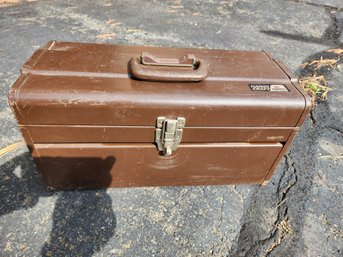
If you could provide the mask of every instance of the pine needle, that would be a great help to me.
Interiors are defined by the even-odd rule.
[[[21,141],[16,143],[15,143],[8,146],[0,150],[0,157],[1,157],[13,151],[24,144],[25,143]]]
[[[336,65],[337,65],[338,59],[323,59],[323,57],[322,57],[318,60],[314,60],[310,62],[306,62],[300,65],[302,66],[299,67],[303,68],[307,68],[305,67],[311,66],[312,67],[314,71],[319,70],[321,68],[325,67],[329,67],[333,69],[335,69]]]
[[[338,56],[343,54],[343,49],[339,48],[335,49],[330,49],[325,52],[329,52],[334,53],[337,55],[338,55]]]
[[[267,252],[268,254],[274,250],[274,249],[280,245],[283,239],[287,236],[292,234],[293,233],[292,228],[288,219],[286,218],[287,219],[283,219],[277,226],[278,233],[278,237],[277,241],[272,244],[268,249]]]
[[[343,159],[343,158],[342,154],[341,156],[335,156],[327,155],[325,156],[321,156],[317,158],[320,159],[332,159],[336,160],[339,159]]]

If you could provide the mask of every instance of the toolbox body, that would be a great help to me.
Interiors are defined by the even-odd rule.
[[[264,52],[165,48],[157,47],[72,43],[51,41],[43,48],[37,50],[21,69],[21,75],[9,91],[9,102],[15,114],[24,138],[40,171],[49,187],[56,189],[69,188],[101,188],[106,187],[196,185],[242,183],[262,183],[268,181],[302,124],[310,108],[311,102],[297,83],[297,79],[280,63]]]

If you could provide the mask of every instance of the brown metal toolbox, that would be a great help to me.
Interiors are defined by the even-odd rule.
[[[311,102],[299,86],[295,77],[280,63],[264,52],[166,48],[156,47],[74,43],[52,41],[38,51],[23,65],[20,76],[9,92],[9,101],[27,144],[48,186],[55,189],[66,188],[90,188],[136,186],[196,185],[240,183],[262,183],[268,180],[296,134],[310,108]]]

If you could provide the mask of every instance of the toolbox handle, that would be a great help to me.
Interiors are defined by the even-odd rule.
[[[204,80],[207,76],[207,65],[205,61],[200,59],[196,59],[194,55],[188,54],[177,59],[161,58],[155,56],[146,52],[142,52],[141,56],[132,58],[129,63],[130,72],[133,77],[138,79],[154,81],[176,81],[193,82],[200,81]]]

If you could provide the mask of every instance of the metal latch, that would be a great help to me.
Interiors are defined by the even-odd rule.
[[[155,135],[155,141],[157,145],[158,151],[162,151],[163,155],[164,155],[168,156],[172,154],[172,151],[175,151],[181,141],[182,137],[183,129],[185,125],[185,118],[181,117],[176,118],[178,119],[167,119],[164,117],[158,117],[157,120]]]

